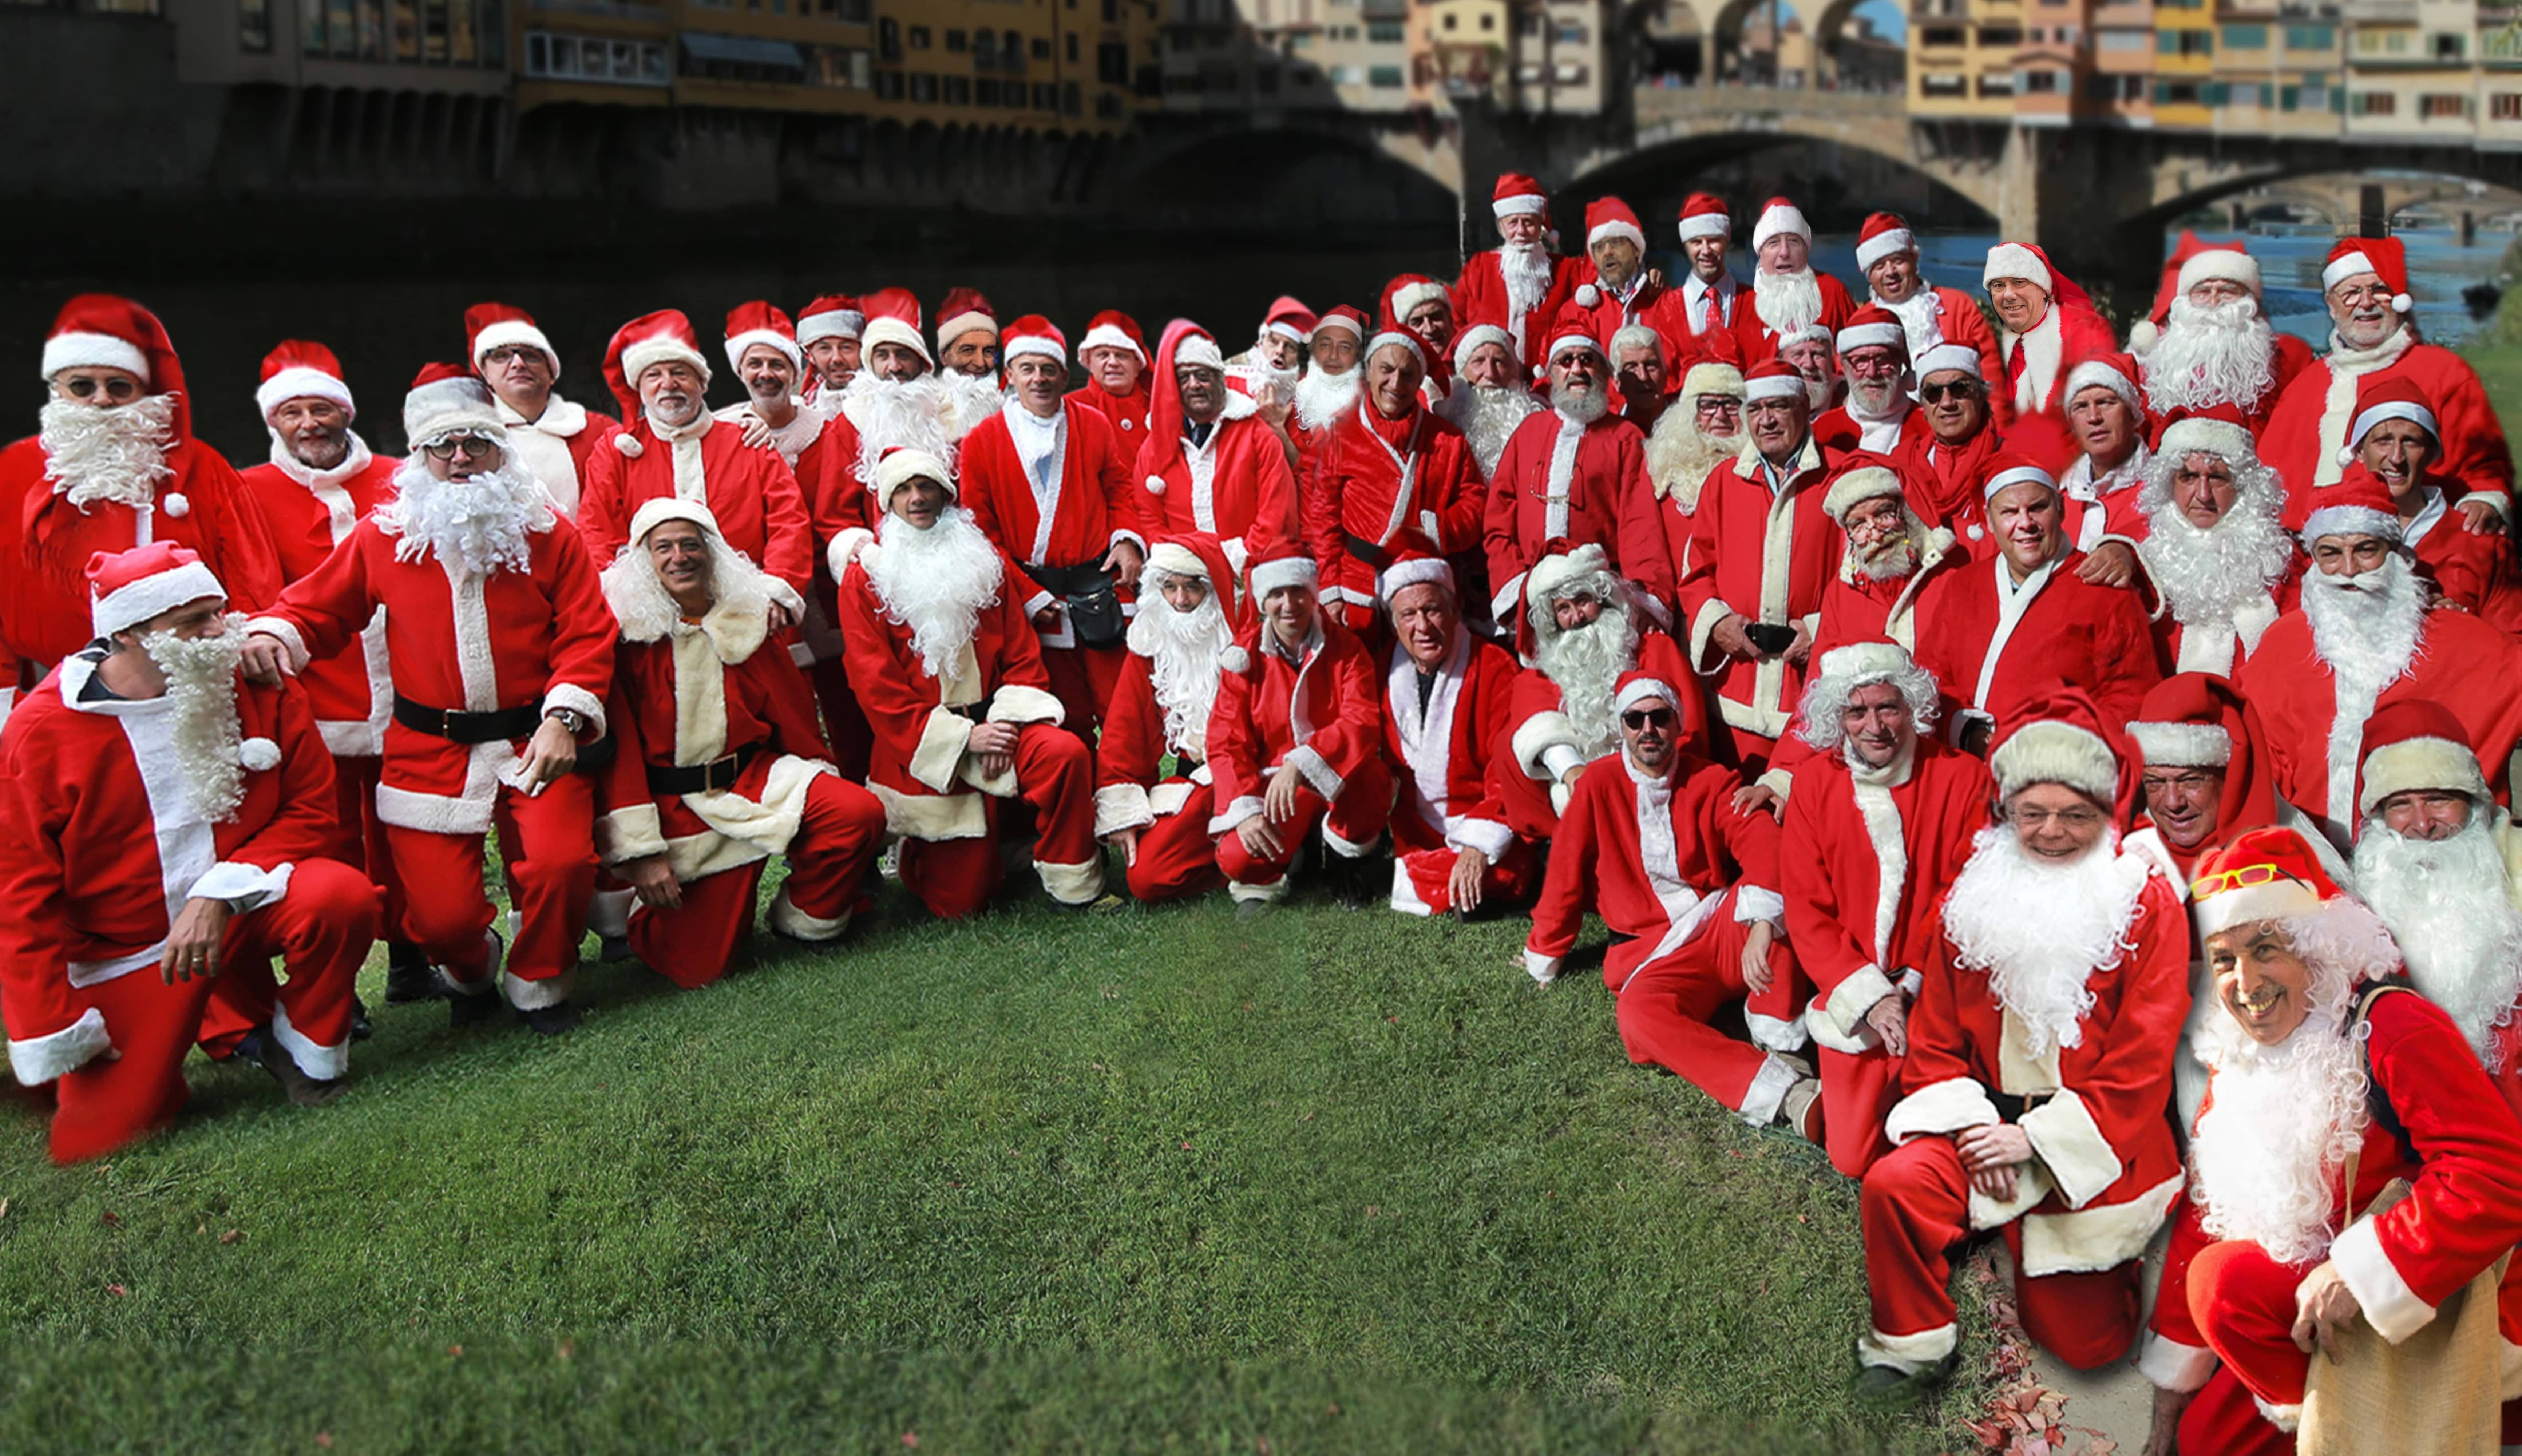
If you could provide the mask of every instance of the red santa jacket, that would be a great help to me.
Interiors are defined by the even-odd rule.
[[[2000,592],[1999,573],[2011,580],[2009,563],[2001,556],[1942,575],[1922,591],[1917,611],[1917,662],[1935,675],[1946,707],[1947,726],[1957,735],[1971,719],[1988,719],[2000,732],[2024,707],[2063,683],[2090,692],[2104,724],[2119,725],[2136,719],[2144,695],[2163,676],[2146,613],[2134,589],[2087,584],[2077,574],[2083,555],[2071,551],[2042,568],[2012,592]]]
[[[1736,731],[1773,740],[1785,731],[1801,694],[1802,672],[1781,656],[1747,662],[1727,657],[1712,646],[1711,633],[1722,620],[1737,613],[1753,623],[1816,631],[1824,592],[1845,555],[1844,534],[1824,508],[1827,479],[1839,460],[1808,438],[1775,492],[1756,445],[1747,446],[1743,454],[1709,472],[1691,521],[1690,542],[1679,587],[1680,614],[1687,620],[1689,660],[1716,678],[1719,714]]]
[[[1975,1193],[1971,1199],[1971,1226],[1985,1230],[2022,1217],[2021,1266],[2027,1276],[2110,1270],[2140,1256],[2182,1186],[2181,1164],[2168,1117],[2173,1056],[2188,1010],[2188,918],[2172,888],[2141,859],[2120,855],[2115,868],[2139,885],[2119,958],[2086,979],[2094,1004],[2078,1021],[2079,1040],[2032,1062],[2025,1054],[2022,1024],[1998,1002],[1986,972],[1958,965],[1948,933],[1938,935],[1908,1021],[1909,1047],[1902,1065],[1902,1096],[1886,1120],[1893,1144],[2003,1122],[2020,1126],[2031,1140],[2034,1158],[2019,1169],[2017,1198],[2004,1206]],[[1998,1107],[1994,1095],[2033,1104],[2010,1116]]]
[[[1889,456],[1896,463],[1902,455],[1925,447],[1931,434],[1924,411],[1913,403],[1904,408],[1898,419],[1884,427],[1887,437],[1870,446],[1864,443],[1868,426],[1856,418],[1845,402],[1813,419],[1811,437],[1825,448],[1842,453],[1860,449]]]
[[[2429,498],[2413,520],[2405,523],[2404,543],[2413,551],[2417,571],[2439,587],[2445,601],[2474,615],[2509,637],[2522,637],[2522,575],[2517,575],[2515,552],[2509,536],[2500,529],[2491,534],[2469,530],[2466,521],[2456,518],[2444,492],[2429,486]],[[2351,473],[2365,470],[2360,463],[2347,468]]]
[[[1709,354],[1708,349],[1693,332],[1686,314],[1683,295],[1676,289],[1652,282],[1642,271],[1625,300],[1604,286],[1588,264],[1588,280],[1580,284],[1571,298],[1589,315],[1591,336],[1609,352],[1611,340],[1622,327],[1640,323],[1655,330],[1663,342],[1669,373],[1677,380],[1692,362]],[[1546,351],[1549,342],[1545,336],[1537,346]],[[1594,303],[1586,304],[1587,289],[1591,289]],[[1546,356],[1534,362],[1546,363]]]
[[[1550,325],[1591,267],[1584,258],[1554,256],[1551,279],[1541,295],[1519,317],[1514,311],[1502,272],[1500,250],[1490,249],[1472,255],[1465,264],[1453,289],[1459,328],[1486,323],[1507,330],[1516,345],[1519,366],[1526,374],[1546,361],[1539,355],[1548,346]]]
[[[2003,391],[2019,418],[2063,408],[2067,401],[2057,396],[2077,362],[2115,351],[2117,336],[2109,322],[2089,306],[2067,306],[2054,296],[2047,313],[2027,335],[2005,330],[1998,341],[2004,362]]]
[[[494,401],[498,417],[508,431],[510,447],[519,461],[543,485],[563,516],[574,519],[587,479],[590,461],[623,428],[615,418],[567,399],[552,392],[541,414],[531,423],[503,400]]]
[[[2362,381],[2370,375],[2405,376],[2421,387],[2436,415],[2443,451],[2433,473],[2455,495],[2478,491],[2500,502],[2510,498],[2513,481],[2512,456],[2497,413],[2474,370],[2460,356],[2442,347],[2417,343],[2405,327],[2371,352],[2337,349],[2303,370],[2287,385],[2260,435],[2262,459],[2278,473],[2288,492],[2285,526],[2297,530],[2320,503],[2320,493],[2343,478],[2339,456],[2354,419],[2356,399]]]
[[[1124,465],[1135,462],[1138,446],[1146,432],[1151,401],[1151,394],[1143,371],[1138,387],[1129,396],[1115,396],[1092,379],[1083,387],[1064,396],[1066,400],[1088,405],[1102,414],[1114,430]]]
[[[236,472],[220,454],[199,439],[180,439],[165,450],[163,463],[172,474],[157,483],[152,510],[100,500],[74,507],[47,477],[48,461],[39,437],[28,437],[0,451],[0,637],[10,653],[39,673],[93,640],[91,602],[84,572],[91,554],[125,550],[156,540],[171,540],[198,552],[225,588],[233,609],[251,611],[270,603],[283,586],[277,554],[269,530]]]
[[[1570,769],[1579,768],[1604,751],[1605,744],[1581,741],[1578,728],[1565,712],[1565,691],[1539,667],[1519,670],[1510,691],[1504,741],[1498,745],[1498,793],[1511,830],[1521,839],[1546,840],[1556,831],[1566,791],[1561,788]],[[1677,732],[1681,748],[1698,756],[1722,761],[1728,757],[1717,742],[1705,697],[1671,635],[1641,623],[1633,666],[1684,693]],[[1617,747],[1616,726],[1609,728],[1609,745]]]
[[[1047,515],[1015,445],[1012,428],[1003,412],[984,419],[965,436],[959,447],[959,501],[971,510],[982,531],[1009,557],[1027,565],[1069,567],[1097,564],[1120,541],[1132,541],[1144,553],[1154,523],[1144,513],[1147,496],[1134,489],[1116,433],[1102,414],[1070,397],[1063,404],[1059,479]],[[1049,645],[1072,645],[1064,619]]]
[[[1983,559],[1994,549],[1993,535],[1988,529],[1982,484],[1987,476],[1987,462],[2006,448],[2004,437],[1991,423],[1959,447],[1944,446],[1928,431],[1908,441],[1894,460],[1910,506],[1928,526],[1938,526],[1950,531],[1968,553]]]
[[[1581,427],[1551,409],[1530,414],[1511,435],[1489,482],[1483,513],[1483,535],[1495,620],[1510,621],[1521,600],[1523,574],[1544,555],[1590,543],[1601,544],[1612,569],[1635,586],[1658,614],[1667,610],[1673,596],[1675,575],[1645,458],[1645,437],[1632,422],[1611,414]]]
[[[1692,354],[1700,358],[1744,366],[1743,346],[1738,327],[1751,314],[1750,288],[1729,271],[1712,284],[1699,278],[1694,270],[1684,275],[1670,290],[1674,310],[1682,316]],[[1674,378],[1687,371],[1675,368]]]
[[[1731,801],[1741,782],[1732,770],[1683,751],[1666,776],[1650,779],[1631,767],[1622,750],[1591,763],[1575,784],[1560,822],[1525,950],[1526,969],[1539,980],[1554,979],[1574,944],[1586,910],[1594,909],[1614,935],[1657,942],[1640,966],[1686,945],[1705,928],[1733,887],[1737,920],[1782,921],[1785,907],[1777,892],[1778,825],[1764,810],[1737,811]]]
[[[2152,414],[2148,445],[2158,447],[2166,430],[2180,419],[2194,417],[2218,419],[2242,426],[2256,437],[2264,437],[2270,417],[2290,381],[2315,360],[2310,344],[2295,335],[2280,332],[2273,336],[2270,386],[2248,409],[2234,402],[2225,402],[2195,409],[2178,407]],[[2138,355],[2143,384],[2150,389],[2152,370],[2145,367],[2151,355]]]
[[[1447,554],[1478,548],[1485,489],[1469,443],[1457,427],[1418,404],[1401,421],[1386,420],[1362,399],[1356,411],[1343,416],[1334,426],[1323,468],[1315,473],[1301,505],[1307,550],[1321,566],[1323,602],[1338,606],[1343,624],[1362,629],[1380,607],[1377,580],[1398,539],[1408,531]]]
[[[1477,849],[1496,863],[1515,842],[1501,797],[1506,776],[1518,775],[1506,750],[1510,705],[1519,672],[1511,653],[1494,643],[1458,628],[1454,648],[1437,672],[1422,708],[1419,668],[1397,642],[1390,648],[1382,700],[1382,750],[1399,790],[1390,824],[1397,848],[1405,853],[1450,847]]]
[[[1746,367],[1775,355],[1779,350],[1776,330],[1760,317],[1757,301],[1757,278],[1744,290],[1744,305],[1736,312],[1736,333]],[[1846,323],[1856,306],[1847,289],[1838,278],[1813,268],[1823,306],[1817,322],[1829,329],[1834,337]]]
[[[1206,445],[1195,449],[1185,436],[1178,450],[1163,450],[1154,440],[1142,442],[1138,465],[1143,518],[1153,520],[1167,534],[1202,532],[1220,537],[1232,567],[1239,573],[1246,559],[1269,545],[1299,540],[1299,504],[1295,479],[1278,435],[1254,414],[1249,396],[1232,395]],[[1150,433],[1179,427],[1179,423],[1150,423]],[[1151,469],[1159,455],[1173,455],[1161,471]]]
[[[229,900],[254,910],[284,897],[296,863],[320,856],[336,836],[334,772],[304,693],[294,686],[238,685],[244,799],[230,820],[207,822],[176,761],[172,701],[85,697],[102,651],[94,649],[69,657],[11,716],[0,745],[0,998],[19,1080],[30,1086],[69,1071],[108,1045],[107,1027],[72,991],[133,972],[155,976],[173,915],[193,896]]]
[[[1891,640],[1917,654],[1917,604],[1934,582],[1972,565],[1972,558],[1954,542],[1948,531],[1932,530],[1916,570],[1904,577],[1881,581],[1865,576],[1848,563],[1843,550],[1841,564],[1824,589],[1810,661],[1816,661],[1837,647],[1864,641]]]
[[[374,457],[363,440],[352,432],[350,454],[333,471],[313,471],[275,442],[270,462],[243,471],[241,479],[273,534],[283,584],[292,583],[315,571],[360,521],[393,496],[399,460]],[[392,688],[382,618],[363,628],[354,646],[306,665],[301,676],[325,743],[336,756],[377,757],[382,751],[384,725],[392,716]]]
[[[1314,636],[1292,660],[1274,645],[1268,626],[1240,637],[1241,667],[1224,672],[1208,724],[1206,760],[1214,784],[1211,833],[1225,834],[1261,810],[1269,769],[1294,764],[1310,787],[1325,800],[1335,800],[1356,769],[1380,749],[1378,667],[1362,643],[1336,622],[1321,617]]]
[[[702,501],[718,521],[724,541],[802,595],[812,587],[815,558],[814,536],[795,475],[774,448],[745,445],[742,425],[703,415],[694,427],[669,440],[644,419],[617,436],[616,448],[591,456],[576,520],[590,556],[600,567],[611,564],[626,543],[629,525],[642,503],[668,497]]]
[[[592,724],[584,742],[603,735],[617,627],[577,531],[556,516],[527,533],[529,568],[480,575],[450,572],[431,548],[402,558],[403,538],[380,516],[371,515],[315,571],[294,583],[251,628],[282,638],[296,664],[343,652],[385,608],[387,655],[396,692],[423,709],[480,713],[526,708],[575,710]],[[390,721],[384,729],[377,816],[388,825],[444,833],[487,833],[502,778],[518,762],[527,734],[468,746]]]

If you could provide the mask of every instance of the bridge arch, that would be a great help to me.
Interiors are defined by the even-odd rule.
[[[1376,132],[1297,123],[1268,128],[1188,128],[1154,135],[1116,150],[1100,172],[1096,201],[1152,220],[1184,220],[1242,213],[1279,231],[1336,223],[1453,229],[1457,217],[1459,167],[1445,173],[1450,153],[1410,128]]]
[[[1921,226],[1963,229],[1994,228],[1997,215],[1989,201],[1924,166],[1906,144],[1906,127],[1889,131],[1851,107],[1845,125],[1832,122],[1825,101],[1839,102],[1824,92],[1798,103],[1794,124],[1724,125],[1683,120],[1640,128],[1633,148],[1581,164],[1560,190],[1570,210],[1601,196],[1617,194],[1638,211],[1656,247],[1671,247],[1669,229],[1658,232],[1658,223],[1670,223],[1683,197],[1700,187],[1706,173],[1766,155],[1802,149],[1812,156],[1813,166],[1780,166],[1779,176],[1825,176],[1840,169],[1845,159],[1827,157],[1826,149],[1857,154],[1877,174],[1911,179],[1920,185],[1901,209]],[[1839,201],[1826,186],[1797,184],[1817,195],[1798,195],[1807,209],[1826,215]]]

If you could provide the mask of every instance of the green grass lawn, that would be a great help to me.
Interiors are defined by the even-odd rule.
[[[2522,346],[2481,345],[2462,349],[2462,353],[2477,372],[2510,437],[2522,432]]]
[[[171,1134],[93,1167],[50,1168],[32,1107],[0,1110],[1,1451],[1937,1451],[1951,1439],[1938,1412],[1886,1417],[1851,1406],[1851,1343],[1865,1318],[1853,1188],[1808,1148],[1747,1131],[1680,1081],[1627,1064],[1592,970],[1538,992],[1516,965],[1519,923],[1457,926],[1301,898],[1272,919],[1239,925],[1224,903],[1055,913],[1028,882],[1013,904],[958,926],[931,922],[898,890],[838,954],[780,946],[717,989],[678,995],[635,965],[584,971],[583,1030],[543,1042],[511,1021],[452,1034],[437,1005],[382,1011],[343,1104],[295,1111],[258,1069],[195,1063],[196,1110]]]

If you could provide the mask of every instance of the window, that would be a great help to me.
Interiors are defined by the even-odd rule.
[[[1920,90],[1923,97],[1961,98],[1967,96],[1967,80],[1962,74],[1951,72],[1925,72],[1920,75]]]
[[[2154,104],[2158,106],[2194,106],[2199,104],[2200,98],[2198,85],[2194,82],[2156,81],[2154,88]]]
[[[881,59],[887,62],[899,62],[902,58],[901,28],[898,22],[886,17],[878,22],[878,49]]]
[[[1562,22],[1556,26],[1555,37],[1556,42],[1563,45],[1584,45],[1588,38],[1588,32],[1583,24],[1571,22]]]
[[[2396,110],[2396,97],[2393,93],[2378,91],[2355,92],[2351,97],[2351,111],[2353,115],[2366,117],[2392,117]]]
[[[1925,47],[1958,47],[1964,44],[1964,33],[1959,27],[1938,26],[1923,28],[1920,32],[1920,44]]]
[[[2491,95],[2491,118],[2498,121],[2522,121],[2522,93],[2503,92]]]
[[[1109,84],[1126,85],[1129,79],[1129,63],[1127,45],[1121,42],[1105,42],[1098,45],[1097,66],[1097,76],[1099,81]]]
[[[2419,116],[2427,119],[2454,119],[2467,117],[2469,107],[2469,97],[2458,94],[2427,94],[2420,97]]]
[[[2011,72],[1983,75],[1978,80],[1978,96],[1984,99],[2010,97],[2015,93],[2014,78]]]
[[[1479,28],[1483,33],[1495,30],[1495,16],[1490,13],[1483,13],[1479,18]],[[1449,24],[1452,18],[1448,17]]]
[[[1101,11],[1101,20],[1108,24],[1119,23],[1119,0],[1102,0]]]
[[[658,42],[616,39],[534,30],[525,34],[525,73],[532,78],[663,87],[671,84],[672,77],[666,46]],[[840,73],[848,74],[845,62]]]
[[[2433,37],[2433,55],[2435,60],[2456,62],[2465,58],[2467,36],[2456,33],[2439,33]]]
[[[2126,30],[2109,30],[2100,32],[2096,38],[2097,52],[2119,54],[2151,51],[2155,44],[2153,36],[2147,32]]]
[[[1030,95],[1031,107],[1035,110],[1049,112],[1057,110],[1056,87],[1050,83],[1045,82],[1032,84]]]
[[[2228,82],[2210,82],[2201,87],[2201,97],[2205,105],[2213,107],[2222,107],[2228,105],[2232,98],[2232,89]]]
[[[1403,22],[1377,21],[1369,23],[1366,27],[1367,38],[1370,42],[1383,44],[1396,44],[1405,41],[1405,26]]]
[[[1399,88],[1405,84],[1403,69],[1396,66],[1377,66],[1369,70],[1369,85],[1378,89],[1388,89]]]
[[[972,95],[972,83],[969,77],[955,75],[943,76],[941,89],[943,101],[952,106],[970,106]]]
[[[1078,34],[1073,30],[1065,34],[1065,58],[1068,63],[1075,64],[1080,61],[1080,43]]]
[[[1066,82],[1061,85],[1059,114],[1068,117],[1079,117],[1083,115],[1082,90],[1076,82]]]
[[[909,99],[915,104],[935,104],[940,96],[939,78],[935,73],[913,72],[909,75]]]
[[[2332,27],[2324,25],[2289,25],[2284,28],[2284,42],[2287,50],[2330,52],[2335,48],[2335,34]]]
[[[2084,92],[2086,100],[2097,103],[2109,103],[2117,99],[2119,77],[2111,74],[2095,73],[2087,75]]]
[[[2048,70],[2036,70],[2020,72],[2018,82],[2025,94],[2054,94],[2057,90],[2061,72]]]
[[[966,32],[959,28],[949,28],[944,33],[945,49],[951,53],[963,53],[967,48]],[[990,33],[985,30],[981,34],[986,36]]]
[[[2227,24],[2221,27],[2222,42],[2228,50],[2265,50],[2267,45],[2268,28],[2265,25],[2255,24]]]
[[[892,70],[876,72],[874,92],[880,100],[901,101],[905,94],[905,78],[903,72]]]
[[[268,0],[239,0],[239,43],[242,50],[250,53],[266,54],[271,50],[271,41]]]
[[[1979,34],[1980,43],[1984,46],[2003,48],[2010,48],[2022,44],[2022,33],[2020,27],[1986,25],[1981,27]]]
[[[931,47],[931,32],[929,27],[924,25],[913,25],[909,28],[909,45],[911,50],[925,50]]]
[[[1035,60],[1050,60],[1051,56],[1051,45],[1049,37],[1034,37],[1031,44],[1031,54]]]

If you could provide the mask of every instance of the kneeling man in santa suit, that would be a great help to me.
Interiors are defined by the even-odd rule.
[[[172,1119],[188,1099],[180,1065],[198,1036],[214,1056],[253,1056],[304,1105],[333,1101],[348,1070],[354,978],[379,930],[378,893],[359,870],[323,856],[334,838],[332,767],[304,692],[295,685],[244,686],[236,680],[244,634],[217,580],[193,550],[160,542],[91,562],[93,645],[71,656],[14,713],[0,738],[0,999],[13,1071],[24,1086],[59,1080],[50,1154],[65,1163],[108,1153]],[[267,962],[281,957],[288,984],[276,986]],[[224,1031],[204,1026],[213,1003]]]
[[[1935,909],[1965,864],[1986,820],[1992,785],[1985,766],[1932,736],[1938,702],[1936,682],[1894,643],[1865,641],[1825,652],[1803,694],[1799,734],[1820,755],[1802,768],[1782,818],[1780,870],[1788,927],[1800,970],[1814,990],[1802,1021],[1818,1046],[1828,1150],[1839,1171],[1855,1178],[1890,1149],[1883,1125],[1897,1096],[1909,1015],[1938,930]]]
[[[867,790],[837,775],[789,655],[767,643],[770,604],[803,605],[792,587],[757,568],[726,544],[706,505],[667,497],[643,503],[630,525],[630,543],[602,576],[607,598],[622,629],[609,716],[617,743],[595,830],[604,859],[638,896],[627,929],[630,949],[642,962],[686,989],[717,981],[751,929],[761,873],[771,855],[784,855],[790,871],[767,912],[771,929],[791,939],[819,944],[838,938],[863,900],[859,887],[884,833],[884,809]]]
[[[1244,619],[1235,600],[1237,578],[1216,536],[1194,533],[1158,539],[1148,557],[1137,610],[1127,634],[1128,652],[1098,748],[1097,835],[1121,849],[1131,893],[1142,901],[1175,898],[1214,889],[1223,883],[1209,823],[1213,816],[1213,775],[1207,763],[1207,733],[1224,672],[1223,660]],[[1176,761],[1173,775],[1160,775],[1167,753]]]
[[[848,645],[849,679],[857,685],[875,737],[868,786],[885,807],[890,830],[902,838],[900,881],[941,917],[959,917],[980,910],[1001,880],[996,799],[1023,796],[1038,811],[1035,867],[1055,904],[1092,905],[1103,892],[1103,859],[1094,839],[1094,774],[1090,749],[1066,730],[1034,630],[1010,585],[1021,580],[957,498],[953,474],[945,462],[921,449],[897,448],[878,461],[873,494],[884,510],[875,540],[850,562],[837,588],[838,622]]]
[[[1978,1235],[2000,1230],[2017,1267],[2016,1292],[2025,1332],[2074,1369],[2091,1370],[2121,1358],[2138,1332],[2141,1254],[2180,1190],[2180,1163],[2167,1116],[2172,1056],[2187,1008],[2188,923],[2172,887],[2141,859],[2121,854],[2111,820],[2122,769],[2089,699],[2072,688],[2034,706],[1992,754],[2003,822],[1985,831],[1943,903],[1942,934],[1924,968],[1925,984],[1909,1016],[1901,1101],[1890,1111],[1886,1131],[1896,1147],[1866,1173],[1860,1201],[1873,1328],[1858,1343],[1861,1390],[1910,1394],[1951,1371],[1958,1330],[1947,1287],[1952,1249]]]
[[[2138,503],[2144,527],[2136,551],[2162,607],[2154,621],[2155,636],[2174,672],[2203,672],[2231,677],[2297,595],[2301,556],[2281,523],[2285,492],[2271,470],[2260,460],[2249,432],[2222,419],[2193,416],[2171,425],[2146,467]]]
[[[1783,935],[1784,904],[1777,890],[1778,827],[1767,814],[1735,808],[1736,774],[1686,749],[1678,734],[1677,686],[1640,671],[1622,677],[1613,700],[1622,743],[1617,756],[1595,762],[1575,785],[1563,815],[1523,956],[1526,972],[1545,985],[1560,976],[1588,909],[1601,914],[1613,939],[1604,959],[1604,979],[1617,999],[1616,1022],[1630,1058],[1685,1077],[1751,1126],[1781,1125],[1816,1143],[1822,1142],[1821,1087],[1808,1063],[1790,1055],[1807,1040],[1793,1002],[1797,972]],[[1751,1041],[1736,1040],[1710,1023],[1728,1004],[1740,1004]]]
[[[1947,528],[1928,526],[1909,503],[1907,483],[1890,459],[1856,452],[1847,457],[1830,483],[1824,501],[1825,513],[1841,527],[1845,543],[1837,571],[1824,589],[1815,632],[1815,655],[1851,643],[1887,639],[1914,652],[1917,635],[1916,608],[1922,591],[1940,575],[1965,567],[1970,558]]]
[[[2401,1343],[2434,1320],[2443,1301],[2513,1249],[2522,1233],[2522,1125],[2494,1090],[2453,1018],[2397,979],[2399,956],[2383,924],[2336,886],[2291,832],[2262,829],[2201,863],[2194,903],[2220,1010],[2199,1048],[2214,1072],[2192,1142],[2190,1196],[2172,1240],[2141,1369],[2157,1388],[2150,1451],[2179,1450],[2232,1456],[2293,1453],[2314,1349],[2335,1356],[2335,1336],[2360,1319],[2388,1343]],[[2495,1431],[2494,1397],[2482,1391],[2476,1409],[2391,1412],[2411,1427]],[[2517,1295],[2509,1273],[2498,1302],[2505,1371],[2514,1370]],[[2407,1180],[2408,1196],[2377,1213],[2372,1202],[2394,1179]]]

